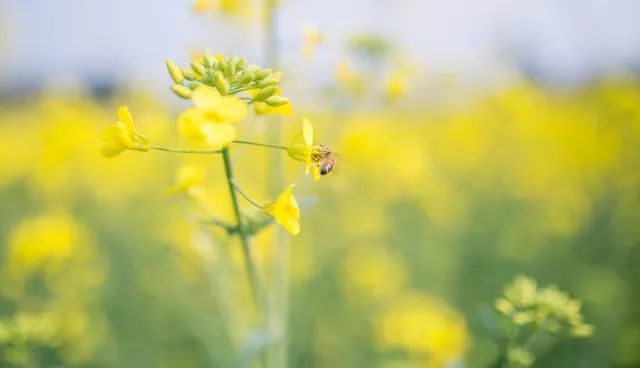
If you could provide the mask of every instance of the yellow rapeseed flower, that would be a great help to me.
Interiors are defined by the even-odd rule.
[[[264,205],[264,212],[275,218],[276,222],[282,226],[293,235],[297,235],[300,231],[300,225],[299,223],[300,213],[298,204],[293,194],[292,190],[295,184],[290,184],[277,199],[275,202],[268,203]]]
[[[231,96],[223,96],[213,88],[205,86],[201,86],[194,90],[191,99],[193,100],[195,107],[185,110],[180,116],[178,120],[178,128],[180,133],[186,138],[198,145],[213,148],[221,148],[226,146],[236,137],[236,130],[233,124],[244,119],[247,112],[247,106],[240,100]]]
[[[122,106],[118,109],[117,114],[119,121],[106,128],[102,136],[103,144],[101,148],[101,153],[107,157],[113,157],[119,154],[126,149],[136,150],[145,152],[149,150],[149,141],[145,138],[136,132],[132,116],[129,110],[126,106]]]
[[[317,164],[313,158],[315,153],[317,153],[321,148],[313,144],[313,127],[309,119],[305,117],[303,120],[303,127],[301,132],[297,134],[287,148],[288,156],[299,161],[305,162],[305,173],[308,174],[311,172],[314,180],[318,180],[321,176]]]
[[[394,101],[403,98],[407,93],[407,79],[399,74],[395,74],[390,76],[385,85],[386,89],[386,95],[388,99]]]
[[[72,218],[63,214],[46,214],[21,222],[16,228],[9,241],[9,250],[8,257],[13,267],[29,270],[37,268],[43,265],[56,265],[62,263],[72,255],[79,243],[81,228]]]
[[[377,320],[376,331],[381,344],[383,348],[404,350],[411,355],[418,356],[427,355],[429,366],[445,367],[449,365],[463,357],[469,342],[469,336],[465,320],[459,313],[443,301],[429,295],[416,292],[412,292],[395,297],[390,305]]]
[[[203,166],[197,165],[181,165],[176,172],[176,182],[171,191],[174,193],[183,193],[187,196],[193,198],[201,197],[204,193],[204,182],[205,170]]]
[[[204,12],[210,10],[216,9],[216,5],[214,1],[208,0],[195,0],[193,4],[193,7],[194,11],[199,12]]]

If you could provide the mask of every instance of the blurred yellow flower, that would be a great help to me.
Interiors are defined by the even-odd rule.
[[[250,1],[246,0],[195,0],[193,3],[193,10],[196,12],[202,12],[218,10],[227,14],[248,17],[254,16],[253,14]]]
[[[176,179],[175,184],[172,190],[175,193],[183,193],[189,197],[196,198],[201,197],[204,193],[204,182],[205,170],[203,166],[197,165],[181,165],[176,172]]]
[[[462,358],[468,345],[469,336],[465,320],[462,316],[443,301],[436,298],[422,293],[413,292],[393,298],[392,303],[377,321],[377,332],[381,345],[387,348],[406,350],[410,355],[427,355],[429,366],[444,367]]]
[[[119,121],[106,128],[102,136],[103,144],[100,152],[107,157],[113,157],[119,154],[126,149],[136,150],[145,152],[149,150],[149,141],[145,138],[136,132],[132,116],[129,110],[126,106],[122,106],[118,109],[117,114]]]
[[[292,190],[295,184],[290,184],[278,198],[275,202],[268,203],[264,205],[264,212],[275,218],[276,222],[285,228],[290,233],[293,235],[297,235],[300,231],[300,225],[299,223],[300,213],[298,204],[293,194]]]
[[[308,25],[304,27],[302,32],[303,36],[303,44],[302,51],[305,58],[309,59],[313,57],[316,47],[321,44],[325,42],[325,36],[319,31],[317,27]]]
[[[8,258],[12,267],[21,267],[27,270],[44,266],[55,266],[69,258],[78,244],[81,230],[74,220],[63,214],[45,214],[22,222],[14,231],[9,241],[9,251]]]
[[[216,5],[214,1],[210,0],[195,0],[193,4],[193,7],[194,11],[199,12],[204,12],[210,10],[215,9]]]
[[[240,100],[231,96],[223,96],[213,88],[205,86],[201,86],[194,90],[191,99],[193,100],[195,107],[189,108],[182,113],[178,119],[178,129],[180,134],[195,144],[211,148],[222,148],[229,144],[236,137],[236,130],[233,124],[244,119],[247,113],[247,106]]]
[[[348,93],[355,96],[361,96],[365,93],[366,81],[363,77],[356,72],[350,62],[346,59],[340,59],[335,66],[335,75],[337,83]]]
[[[399,74],[395,74],[390,76],[385,85],[386,89],[386,95],[389,100],[397,100],[404,97],[406,95],[408,87],[407,86],[407,79]]]
[[[290,158],[300,161],[305,162],[305,172],[307,175],[311,171],[314,180],[318,180],[321,175],[318,167],[314,161],[313,156],[319,149],[319,147],[313,145],[313,127],[308,118],[304,117],[303,120],[303,127],[301,132],[296,135],[287,147],[287,152]]]

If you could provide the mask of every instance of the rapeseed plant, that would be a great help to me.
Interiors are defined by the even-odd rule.
[[[524,368],[532,366],[537,356],[541,355],[552,346],[563,340],[574,338],[585,338],[591,336],[594,330],[593,326],[584,322],[584,318],[581,312],[581,301],[577,299],[571,299],[568,294],[558,289],[555,285],[539,288],[534,280],[520,274],[514,279],[513,283],[505,287],[503,295],[495,301],[495,308],[503,317],[502,324],[498,328],[501,334],[500,341],[504,341],[502,348],[502,354],[498,359],[497,366],[504,367]]]
[[[236,125],[246,118],[249,104],[260,104],[260,108],[256,107],[256,113],[288,113],[282,106],[290,106],[289,100],[281,95],[279,85],[282,73],[247,64],[245,59],[216,55],[207,51],[190,62],[190,68],[179,68],[171,59],[166,62],[168,73],[173,83],[171,89],[178,97],[191,100],[195,105],[183,111],[178,118],[177,127],[180,134],[191,147],[183,149],[166,147],[154,144],[137,132],[133,124],[133,120],[127,108],[122,106],[118,111],[119,122],[107,128],[104,134],[103,155],[112,158],[127,149],[141,151],[156,150],[175,153],[212,154],[221,156],[235,221],[232,225],[216,218],[209,218],[207,223],[224,228],[229,236],[238,236],[242,246],[243,256],[251,289],[256,303],[259,317],[263,319],[267,316],[268,302],[264,285],[249,242],[259,231],[271,224],[271,220],[251,217],[241,210],[238,198],[241,196],[293,235],[300,233],[300,210],[293,192],[294,184],[290,184],[275,201],[260,205],[242,190],[236,178],[232,164],[230,144],[241,144],[285,151],[291,158],[305,162],[306,173],[312,172],[315,180],[333,169],[333,161],[327,164],[331,151],[325,147],[313,143],[313,128],[309,119],[303,118],[303,131],[288,146],[237,139]],[[177,174],[176,183],[171,192],[183,193],[206,209],[203,184],[204,172],[201,166],[182,166]]]

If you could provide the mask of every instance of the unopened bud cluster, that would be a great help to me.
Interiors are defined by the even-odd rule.
[[[545,351],[540,347],[544,344],[551,346],[563,339],[574,338],[586,338],[593,334],[594,327],[585,322],[581,310],[581,300],[573,299],[565,292],[552,285],[541,289],[533,279],[520,275],[509,285],[504,290],[503,296],[497,299],[494,306],[504,317],[506,323],[505,327],[504,340],[508,342],[506,349],[506,361],[508,367],[521,368],[527,368],[533,365],[536,359],[536,355]]]
[[[277,95],[281,72],[274,72],[268,68],[264,69],[254,64],[248,65],[246,59],[234,56],[230,58],[220,55],[215,55],[210,52],[205,52],[201,57],[192,61],[188,68],[180,68],[171,59],[166,62],[169,74],[174,83],[171,88],[176,95],[186,99],[190,98],[193,90],[203,85],[215,88],[222,95],[234,95],[247,91],[252,91],[254,101],[263,102],[270,106],[279,106],[289,103],[287,98]]]
[[[498,299],[495,304],[496,309],[511,320],[515,325],[532,325],[537,330],[544,331],[554,334],[566,333],[573,337],[589,337],[592,333],[594,327],[585,323],[581,311],[581,300],[570,298],[567,293],[560,290],[555,286],[551,286],[543,288],[538,288],[535,281],[525,276],[518,276],[513,283],[505,288],[504,296]]]

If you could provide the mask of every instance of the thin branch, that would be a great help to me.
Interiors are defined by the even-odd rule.
[[[268,144],[249,141],[239,140],[235,140],[231,143],[242,144],[251,145],[278,149],[287,150],[287,146],[281,145]]]
[[[238,193],[245,199],[250,203],[256,207],[260,209],[263,209],[263,206],[259,204],[255,201],[253,200],[239,187],[235,181],[234,179],[232,182],[232,184],[233,186]]]
[[[156,150],[176,153],[197,154],[221,154],[223,150],[217,150],[195,149],[183,149],[163,147],[154,145],[152,145],[148,148]]]

